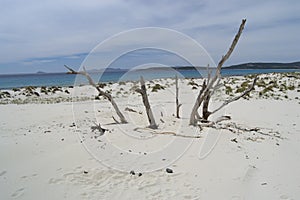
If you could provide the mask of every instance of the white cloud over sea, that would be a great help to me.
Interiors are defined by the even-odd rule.
[[[130,29],[145,27],[159,27],[173,29],[189,36],[194,39],[204,47],[216,62],[227,49],[240,23],[242,18],[247,18],[246,28],[240,41],[234,53],[227,64],[235,64],[245,62],[265,61],[288,62],[299,60],[300,45],[300,2],[296,0],[250,0],[229,0],[225,1],[217,0],[191,0],[187,1],[165,0],[142,1],[134,0],[113,0],[91,1],[67,0],[63,1],[55,0],[45,0],[41,1],[35,0],[22,1],[14,0],[0,0],[0,73],[8,73],[46,71],[52,72],[63,71],[63,63],[79,67],[86,55],[98,44],[111,36]],[[132,45],[126,39],[122,45]],[[174,45],[180,45],[179,41],[174,41]],[[126,64],[130,66],[130,59]],[[136,54],[143,57],[143,54]]]

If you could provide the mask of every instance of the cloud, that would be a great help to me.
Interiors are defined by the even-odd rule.
[[[71,1],[46,0],[42,1],[34,0],[23,1],[11,0],[2,0],[0,10],[0,72],[9,71],[9,67],[20,65],[27,61],[27,66],[26,70],[30,71],[29,61],[42,59],[47,60],[53,60],[53,62],[47,62],[50,71],[60,70],[56,66],[62,62],[68,62],[73,59],[73,63],[79,66],[76,62],[82,61],[83,57],[100,42],[115,34],[129,29],[141,27],[161,27],[173,29],[184,33],[193,38],[206,48],[216,62],[227,49],[243,17],[248,19],[245,31],[237,48],[227,64],[250,61],[290,61],[297,60],[298,56],[296,52],[300,52],[299,42],[300,26],[299,28],[300,14],[298,10],[300,4],[299,0],[268,0],[264,1],[256,0],[229,0],[225,2],[217,0],[193,0],[189,1],[169,0],[140,1],[136,0],[106,0],[100,1],[94,0],[84,1],[77,0]]]

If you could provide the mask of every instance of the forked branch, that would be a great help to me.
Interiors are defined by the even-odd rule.
[[[219,62],[217,67],[215,75],[211,78],[207,84],[204,89],[202,88],[197,98],[192,110],[190,117],[190,125],[194,125],[195,126],[197,122],[197,115],[199,107],[200,107],[204,100],[210,99],[207,97],[211,95],[214,91],[216,81],[217,81],[217,85],[221,77],[221,69],[226,60],[229,58],[238,42],[244,28],[246,21],[246,19],[243,19],[238,31],[238,32],[235,36],[230,47],[227,52],[222,58]]]
[[[74,70],[66,65],[63,65],[70,71],[67,73],[72,74],[79,74],[85,76],[88,80],[89,84],[96,88],[99,93],[100,96],[103,96],[107,98],[110,102],[114,108],[117,114],[120,119],[121,123],[127,123],[127,121],[124,116],[121,112],[116,103],[110,94],[101,90],[101,88],[95,84],[95,83],[91,77],[87,72],[85,68],[83,66],[83,71],[80,71],[78,72]]]

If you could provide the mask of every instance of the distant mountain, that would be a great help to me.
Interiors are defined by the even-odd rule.
[[[235,65],[230,66],[222,68],[225,69],[300,69],[300,62],[294,62],[292,63],[247,63]]]
[[[171,66],[169,67],[151,67],[139,69],[135,69],[134,71],[145,71],[150,70],[148,71],[157,70],[155,71],[161,70],[165,71],[174,70],[204,70],[208,69],[206,67],[194,66],[196,67],[192,66]]]
[[[246,63],[235,65],[224,67],[223,66],[222,70],[231,69],[300,69],[300,62],[286,63],[266,63],[256,62],[254,63]],[[169,70],[206,70],[207,68],[208,67],[196,66],[171,66],[169,67],[151,67],[139,69],[135,69],[132,71],[150,71],[154,70],[158,71],[160,70],[164,71]],[[87,70],[87,72],[92,73],[102,73],[103,71],[108,72],[121,72],[121,71],[125,72],[130,70],[131,69],[113,68],[107,68],[103,69],[91,69]]]
[[[37,74],[45,74],[47,72],[39,71],[37,72],[35,73]]]
[[[87,72],[92,73],[98,73],[102,72],[101,73],[105,71],[106,72],[117,72],[124,71],[128,71],[128,69],[114,68],[102,68],[100,69],[93,69],[87,70]]]

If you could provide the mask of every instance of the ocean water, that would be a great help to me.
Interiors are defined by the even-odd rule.
[[[80,75],[76,75],[63,73],[46,73],[44,74],[27,74],[5,75],[0,75],[0,89],[7,89],[24,87],[29,86],[67,86],[84,84],[88,84],[86,78]],[[176,75],[180,76],[178,77],[193,78],[206,77],[206,70],[202,71],[192,70],[194,69],[186,70],[180,70],[176,71],[172,69],[169,70],[152,70],[126,71],[116,71],[100,73],[91,73],[91,77],[93,78],[95,82],[107,82],[130,81],[136,81],[142,76],[147,80],[162,78],[172,78]],[[294,69],[241,69],[237,70],[229,69],[225,69],[221,71],[222,76],[246,75],[251,74],[256,74],[276,72],[292,72],[296,71],[300,72],[300,70]]]

